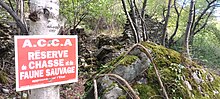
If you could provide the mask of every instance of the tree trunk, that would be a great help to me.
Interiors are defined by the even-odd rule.
[[[145,9],[147,5],[147,0],[144,0],[141,12],[141,17],[143,21],[141,21],[142,31],[143,37],[143,41],[147,41],[148,39],[148,34],[146,32],[146,28],[145,19],[145,15],[144,17],[145,13]]]
[[[134,36],[134,39],[135,43],[138,43],[138,39],[137,32],[136,30],[133,22],[130,15],[129,14],[127,10],[125,1],[123,0],[121,0],[123,7],[124,11],[126,15],[130,25]]]
[[[132,15],[131,18],[133,22],[136,32],[137,36],[137,42],[140,42],[140,36],[138,32],[138,24],[137,19],[138,21],[135,7],[135,0],[130,0],[130,4],[131,12],[132,14],[130,15]]]
[[[30,0],[30,13],[29,17],[31,21],[30,24],[30,30],[29,34],[32,35],[57,35],[60,28],[63,24],[58,20],[59,18],[59,0]],[[50,86],[48,87],[36,89],[32,89],[30,93],[30,99],[60,99],[59,88],[59,86]]]
[[[206,14],[209,14],[205,17],[207,18],[203,17],[205,18],[204,23],[202,23],[200,27],[197,28],[199,29],[196,29],[192,28],[191,31],[189,39],[190,38],[189,44],[192,45],[193,45],[193,40],[195,35],[203,29],[205,28],[211,15],[212,15],[215,9],[215,7],[213,7],[209,13]],[[197,23],[197,25],[198,25],[198,24]],[[196,27],[195,26],[195,28],[196,28]]]
[[[190,58],[189,47],[189,41],[190,31],[192,26],[193,16],[194,8],[195,4],[195,0],[191,0],[190,7],[189,16],[188,17],[188,21],[185,33],[184,41],[183,45],[184,43],[183,48],[183,55],[189,58]]]
[[[170,14],[171,2],[173,0],[169,0],[168,3],[168,7],[165,19],[165,24],[164,25],[162,35],[163,33],[162,40],[162,45],[165,46],[166,40],[165,42],[167,34],[166,33],[168,23]]]
[[[174,8],[177,16],[176,23],[175,27],[174,32],[171,36],[168,42],[168,48],[169,48],[173,45],[174,41],[174,37],[177,33],[179,26],[180,17],[182,12],[183,8],[185,5],[186,0],[184,0],[181,8],[179,12],[177,6],[177,0],[174,0]]]

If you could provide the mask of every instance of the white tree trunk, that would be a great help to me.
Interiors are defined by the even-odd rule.
[[[34,13],[38,14],[37,15],[37,17],[35,21],[31,20],[30,23],[30,30],[29,34],[32,35],[57,35],[61,26],[63,26],[63,24],[58,20],[59,18],[59,0],[30,0],[30,15]],[[59,99],[60,97],[59,90],[59,86],[50,86],[48,87],[36,89],[31,90],[30,95],[30,99]],[[30,19],[30,16],[29,17]]]
[[[193,16],[195,12],[194,13],[195,0],[191,0],[190,6],[190,10],[189,13],[187,25],[185,33],[184,41],[183,44],[184,42],[183,47],[183,55],[184,55],[190,59],[191,60],[189,48],[189,41],[190,31],[192,27]]]
[[[30,23],[30,35],[57,35],[62,24],[61,23],[58,19],[59,19],[59,0],[30,0],[30,13],[37,13],[37,17],[38,17],[36,22],[32,21]],[[49,11],[49,18],[45,13],[45,9]]]

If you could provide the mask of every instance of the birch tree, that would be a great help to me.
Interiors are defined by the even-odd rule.
[[[190,32],[192,25],[193,16],[195,12],[194,13],[195,0],[191,0],[190,7],[190,9],[188,19],[187,25],[184,38],[186,38],[184,40],[183,49],[183,53],[185,56],[190,58],[189,47],[189,40]]]
[[[30,29],[29,34],[32,35],[57,35],[59,31],[60,27],[64,24],[60,21],[59,20],[59,0],[31,0],[29,1],[30,7],[30,13],[29,17],[31,21],[30,24]],[[31,90],[30,99],[59,99],[60,96],[59,91],[59,86],[50,86],[45,88],[33,89]]]

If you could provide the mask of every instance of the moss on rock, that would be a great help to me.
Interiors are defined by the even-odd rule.
[[[142,42],[141,44],[150,50],[154,62],[160,74],[163,83],[170,99],[220,99],[220,77],[217,75],[206,69],[194,62],[184,57],[178,52],[150,42]],[[134,83],[132,84],[134,89],[139,93],[139,97],[142,99],[163,99],[163,93],[159,83],[154,69],[153,66],[149,66],[147,70],[143,73],[142,77],[136,77],[137,79],[135,80],[140,80],[137,78],[142,78],[146,79],[146,83]],[[134,63],[139,57],[134,55],[128,54],[130,55],[123,55],[122,53],[122,55],[110,62],[105,65],[110,66],[115,66],[120,64],[124,66],[128,66]],[[123,95],[118,98],[123,99],[124,99],[129,96]],[[124,90],[127,88],[123,88]],[[141,48],[140,51],[142,51]]]
[[[142,45],[144,45],[148,50],[149,48],[152,52],[151,53],[154,59],[153,59],[160,73],[161,77],[162,80],[167,92],[168,92],[169,98],[174,99],[200,99],[198,98],[205,99],[220,99],[220,77],[212,73],[200,66],[184,57],[179,53],[175,51],[156,44],[147,42],[143,42]],[[154,96],[163,96],[156,76],[153,67],[150,67],[146,72],[147,84],[140,84],[134,85],[134,88],[136,88],[140,94],[141,99],[147,99]],[[188,82],[187,84],[184,82]],[[157,97],[157,99],[159,98],[161,97]]]
[[[118,61],[120,62],[118,64],[122,65],[127,66],[131,64],[136,61],[137,58],[138,60],[138,56],[132,55],[125,55],[127,56],[123,56],[125,57]]]

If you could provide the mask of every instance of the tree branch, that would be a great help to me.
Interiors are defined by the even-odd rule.
[[[165,19],[165,23],[163,27],[162,34],[162,39],[161,43],[164,47],[165,46],[167,33],[166,32],[169,19],[170,15],[171,3],[172,0],[169,0],[168,2],[167,9],[168,7]]]
[[[12,10],[15,11],[12,5],[11,0],[8,0],[9,3]]]
[[[194,32],[196,29],[198,25],[202,18],[206,13],[212,6],[212,4],[216,2],[216,0],[212,0],[214,1],[208,2],[208,4],[201,14],[199,15],[192,28],[193,31],[191,35],[195,35]]]
[[[141,17],[143,18],[145,13],[146,3],[147,5],[147,0],[144,0],[143,5],[141,12]]]
[[[211,11],[208,15],[205,21],[201,27],[194,32],[194,35],[201,31],[204,27],[205,29],[205,27],[207,24],[209,18],[214,11],[215,7],[213,7]]]
[[[20,19],[16,14],[7,4],[2,1],[4,0],[0,0],[0,5],[11,15],[16,22],[18,26],[21,30],[22,33],[24,34],[28,34],[28,32],[25,26]]]
[[[138,24],[138,19],[136,13],[138,10],[136,9],[139,9],[135,7],[136,2],[134,1],[136,0],[131,0],[130,2],[131,14],[132,12],[131,16],[132,14],[131,18],[133,22],[134,26],[136,30],[137,36],[137,42],[140,42],[139,27]]]
[[[142,27],[141,25],[142,29],[143,41],[146,41],[148,38],[148,34],[146,32],[147,28],[146,30],[146,24],[144,20],[144,16],[144,12],[142,13],[141,11],[141,13],[140,15],[140,13],[137,6],[135,2],[134,3],[134,4],[137,14],[140,19],[141,23]],[[143,16],[141,15],[141,14],[143,14]],[[141,39],[141,38],[142,37],[138,38]],[[139,25],[138,27],[140,27]],[[134,0],[134,1],[135,1],[136,0]]]
[[[176,26],[174,32],[171,36],[169,40],[168,47],[170,47],[174,40],[173,41],[175,34],[176,36],[179,26],[179,24],[180,16],[182,12],[183,8],[186,3],[185,4],[186,0],[184,0],[184,1],[180,10],[179,12],[176,4],[177,3],[176,0],[174,0],[174,8],[176,12],[177,16],[176,22]]]

